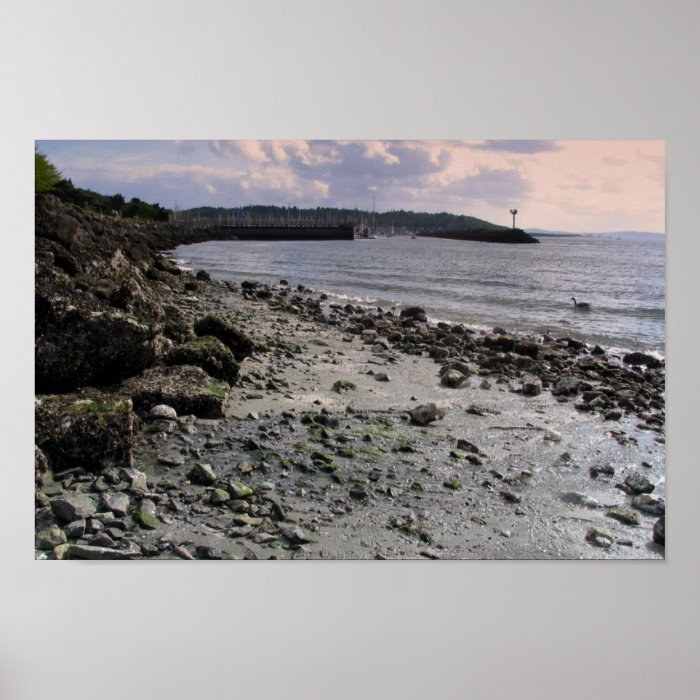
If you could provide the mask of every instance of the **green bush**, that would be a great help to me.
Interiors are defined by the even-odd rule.
[[[47,158],[44,154],[35,151],[35,193],[52,192],[61,180],[61,174],[57,169]]]

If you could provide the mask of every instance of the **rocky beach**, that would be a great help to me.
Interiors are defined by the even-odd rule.
[[[430,323],[421,306],[384,308],[335,303],[300,280],[219,282],[204,271],[185,272],[163,253],[190,239],[178,226],[132,221],[91,213],[48,196],[36,197],[36,352],[35,501],[37,559],[664,559],[665,543],[664,362],[643,353],[616,354],[569,337],[519,335],[497,326],[487,333],[461,324]]]

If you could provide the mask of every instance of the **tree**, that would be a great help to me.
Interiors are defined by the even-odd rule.
[[[51,192],[61,180],[61,174],[53,164],[49,161],[45,155],[35,150],[35,193],[47,192]]]

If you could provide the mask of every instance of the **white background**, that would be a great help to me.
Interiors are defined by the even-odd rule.
[[[699,4],[692,1],[572,0],[394,1],[118,2],[4,0],[0,22],[2,254],[2,369],[0,497],[0,699],[11,700],[112,698],[394,698],[696,698],[698,682],[697,411],[697,196],[699,162],[698,51]],[[666,562],[553,562],[60,563],[33,561],[33,140],[41,138],[255,138],[659,138],[667,140],[668,544]]]

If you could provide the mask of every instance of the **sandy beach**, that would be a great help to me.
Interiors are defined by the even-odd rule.
[[[662,517],[664,510],[663,368],[649,356],[620,358],[568,338],[518,336],[496,327],[492,333],[447,324],[429,325],[422,308],[382,309],[336,304],[296,280],[271,286],[244,279],[239,284],[212,281],[208,274],[184,272],[163,257],[148,262],[152,280],[127,267],[141,286],[131,297],[167,312],[165,347],[154,366],[116,383],[67,395],[39,394],[37,440],[54,457],[38,456],[36,525],[38,558],[359,559],[663,559]],[[92,420],[84,433],[105,431],[105,443],[71,443],[72,454],[98,449],[100,453],[71,468],[60,462],[67,442],[45,438],[57,404],[79,421]],[[228,370],[216,334],[240,353]],[[167,393],[167,383],[178,379],[180,388]]]

